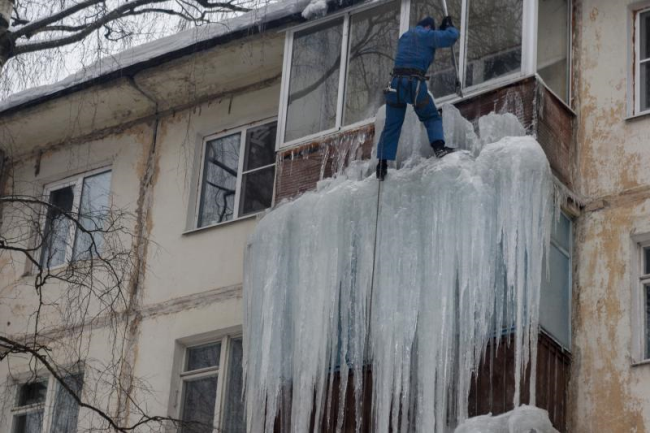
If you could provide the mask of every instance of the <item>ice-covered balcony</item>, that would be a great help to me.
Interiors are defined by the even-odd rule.
[[[378,109],[383,103],[383,90],[389,81],[399,35],[425,16],[430,15],[439,19],[444,16],[442,1],[405,0],[366,2],[312,2],[316,5],[329,5],[327,9],[312,7],[302,13],[310,18],[307,22],[286,31],[281,97],[279,106],[277,148],[283,150],[363,127],[372,122]],[[568,0],[448,0],[449,11],[461,31],[461,38],[454,47],[463,97],[472,100],[477,96],[514,83],[537,74],[559,101],[570,104],[570,74],[571,8]],[[458,102],[461,98],[455,91],[456,73],[449,48],[436,52],[436,59],[429,72],[429,87],[439,105]]]
[[[328,14],[287,31],[278,127],[278,171],[275,190],[275,203],[314,189],[318,181],[328,177],[353,160],[369,158],[382,120],[377,113],[383,103],[383,89],[388,82],[398,35],[424,15],[442,16],[441,2],[404,0],[355,5],[336,10],[331,6]],[[571,3],[564,0],[452,0],[447,3],[463,35],[455,47],[464,97],[454,94],[454,73],[448,49],[440,51],[429,75],[429,85],[440,108],[452,103],[478,131],[480,118],[492,112],[515,114],[528,135],[536,137],[548,159],[557,187],[570,191],[574,183],[574,114],[571,108]],[[549,253],[549,273],[543,281],[539,327],[536,398],[537,405],[547,410],[557,430],[565,431],[568,376],[571,359],[571,322],[572,210],[569,205],[554,226]],[[502,413],[512,408],[515,389],[515,354],[512,344],[489,344],[484,361],[473,377],[467,414]],[[340,407],[355,404],[350,388],[341,402],[336,388],[340,378],[335,373],[332,414]],[[524,375],[522,383],[522,402],[530,401],[530,368]],[[355,421],[352,416],[344,421],[343,431],[354,431]],[[368,403],[363,414],[369,421],[370,411]],[[364,397],[369,400],[372,390],[364,389]],[[334,427],[323,425],[325,432]]]

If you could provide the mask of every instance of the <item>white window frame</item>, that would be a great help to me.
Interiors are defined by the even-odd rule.
[[[650,4],[646,3],[646,7],[640,8],[633,11],[633,33],[634,37],[632,47],[634,67],[633,80],[633,108],[633,115],[642,115],[650,113],[650,108],[643,110],[641,108],[641,82],[640,78],[641,64],[644,63],[650,62],[650,57],[642,61],[640,58],[641,25],[640,20],[641,16],[645,13],[650,13]]]
[[[632,239],[633,243],[632,284],[632,294],[631,298],[632,304],[632,323],[633,346],[632,351],[635,364],[650,364],[649,343],[647,336],[647,329],[650,325],[647,321],[647,311],[646,286],[650,286],[650,274],[644,274],[645,263],[644,248],[650,248],[650,233],[634,236]]]
[[[226,385],[230,379],[229,374],[229,362],[231,351],[232,340],[243,339],[243,333],[239,331],[229,333],[217,338],[207,338],[191,339],[187,344],[181,344],[182,355],[180,364],[176,374],[179,382],[175,399],[174,406],[176,409],[175,418],[181,420],[183,416],[183,398],[185,390],[185,382],[201,378],[213,376],[217,375],[217,394],[215,402],[214,420],[213,425],[219,429],[223,423],[224,407],[226,399]],[[221,343],[219,367],[209,367],[197,370],[186,372],[185,367],[187,364],[189,349],[217,343]],[[182,430],[182,426],[176,430],[180,433]]]
[[[49,183],[44,186],[42,200],[49,203],[50,199],[50,194],[55,191],[71,186],[73,186],[73,191],[74,195],[72,208],[70,213],[73,215],[78,215],[81,200],[81,196],[83,189],[83,183],[85,179],[92,176],[109,172],[112,174],[112,166],[107,166],[65,178],[61,180]],[[50,267],[50,269],[54,269],[66,266],[72,261],[75,239],[76,241],[77,228],[74,224],[70,224],[66,247],[65,257],[63,263]],[[47,221],[47,214],[49,209],[45,209],[40,218],[40,227],[43,233],[45,233]],[[38,259],[41,266],[45,265],[41,262],[42,248],[38,250]],[[112,175],[111,177],[111,185],[112,183]],[[112,187],[108,188],[112,191]]]
[[[43,409],[43,421],[41,433],[47,433],[51,430],[53,420],[56,396],[58,391],[61,386],[56,378],[50,374],[39,371],[37,374],[31,373],[20,375],[12,379],[13,396],[14,400],[10,410],[11,416],[11,431],[12,433],[16,430],[15,421],[15,417],[37,411]],[[33,404],[28,406],[17,406],[17,400],[19,396],[20,388],[27,383],[36,381],[47,382],[46,400],[42,403]],[[78,371],[72,371],[70,375],[83,374],[82,369],[77,368]]]
[[[198,159],[199,169],[198,184],[195,186],[197,191],[192,218],[192,223],[191,227],[186,233],[205,229],[255,217],[266,210],[240,216],[240,210],[239,206],[242,192],[241,190],[243,175],[265,169],[276,165],[276,159],[273,163],[244,172],[243,167],[245,157],[246,143],[246,139],[248,130],[275,122],[277,123],[277,117],[272,117],[221,131],[210,135],[204,136],[201,141],[200,158]],[[229,220],[216,223],[199,226],[200,211],[202,198],[203,180],[205,172],[205,160],[207,147],[207,143],[214,140],[240,133],[240,145],[235,197],[233,206],[234,208],[233,217]],[[275,185],[272,197],[275,196]]]
[[[383,5],[393,0],[382,0],[353,6],[320,19],[301,24],[285,30],[285,38],[283,63],[276,144],[276,150],[285,149],[339,132],[351,130],[374,122],[376,118],[372,117],[349,125],[342,125],[342,117],[344,108],[345,86],[348,67],[349,23],[352,15]],[[335,127],[286,142],[284,142],[290,85],[294,35],[299,31],[343,17],[343,34],[341,44],[341,56],[339,72],[339,84],[337,98],[337,107]],[[468,0],[462,0],[460,24],[461,37],[456,45],[459,50],[459,72],[465,98],[490,90],[535,74],[537,66],[537,37],[539,0],[523,0],[522,35],[522,54],[520,71],[465,88],[466,72],[466,59],[467,43],[466,32],[468,20]],[[401,0],[400,15],[400,35],[408,30],[410,21],[410,0]],[[454,94],[437,99],[437,103],[455,102],[461,99]],[[390,70],[386,74],[388,80]]]

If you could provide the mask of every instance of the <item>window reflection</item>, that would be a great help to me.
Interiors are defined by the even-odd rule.
[[[537,49],[537,64],[538,72],[548,87],[567,103],[568,100],[569,75],[568,48],[570,34],[569,27],[569,0],[539,0],[539,19]]]
[[[69,238],[71,226],[71,222],[70,218],[65,216],[65,212],[69,214],[73,211],[74,195],[73,185],[50,192],[49,203],[54,206],[49,208],[47,212],[44,239],[44,244],[41,254],[41,263],[46,266],[53,267],[64,263],[66,256],[66,249],[69,244]]]
[[[391,3],[351,16],[349,50],[349,59],[346,88],[344,125],[349,125],[375,116],[377,110],[384,102],[383,90],[390,79],[390,72],[393,66],[399,33],[399,22],[400,2],[392,2]]]
[[[467,42],[466,87],[477,85],[490,80],[516,72],[521,71],[522,34],[523,0],[469,0],[469,12],[467,30]]]
[[[238,133],[210,141],[206,144],[202,192],[198,223],[199,227],[227,221],[233,218],[238,170],[241,135]]]
[[[451,59],[451,49],[444,48],[436,51],[435,58],[429,71],[430,79],[429,84],[429,88],[434,97],[441,97],[453,94],[455,92],[456,72]],[[441,1],[411,0],[410,25],[412,27],[416,25],[418,21],[427,16],[435,17],[437,26],[439,26],[442,18],[445,14],[442,6]],[[455,26],[461,28],[461,16],[462,0],[447,0],[448,10],[453,19]],[[455,51],[457,64],[459,64],[459,54],[460,50],[457,43]]]
[[[297,33],[294,35],[287,118],[285,136],[285,141],[289,141],[332,128],[336,125],[336,117],[342,37],[342,18]]]
[[[91,254],[96,255],[97,251],[101,251],[103,244],[103,235],[102,230],[108,214],[109,208],[109,200],[111,176],[111,171],[84,178],[79,209],[79,221],[86,230],[92,232],[92,234],[77,230],[74,248],[73,256],[75,260],[85,259],[89,259]],[[94,240],[95,245],[92,244]]]

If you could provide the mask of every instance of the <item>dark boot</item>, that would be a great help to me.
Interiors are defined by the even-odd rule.
[[[382,159],[381,161],[380,159],[376,169],[376,174],[377,178],[381,181],[383,181],[387,173],[387,167],[388,169],[387,160]]]
[[[454,153],[456,149],[447,147],[445,146],[445,142],[442,140],[437,140],[433,142],[432,141],[431,146],[433,149],[435,156],[440,159],[441,158],[450,153]]]

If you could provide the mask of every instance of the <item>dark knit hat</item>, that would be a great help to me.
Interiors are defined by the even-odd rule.
[[[429,16],[427,16],[427,17],[418,22],[417,25],[423,27],[431,27],[431,29],[435,29],[435,22],[433,18]]]

